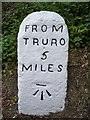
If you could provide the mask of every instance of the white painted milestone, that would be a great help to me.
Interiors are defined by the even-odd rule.
[[[67,74],[68,54],[68,47],[69,39],[67,26],[65,23],[64,19],[58,14],[54,12],[44,11],[40,11],[42,12],[35,12],[31,14],[28,15],[23,21],[20,26],[19,32],[18,35],[18,96],[19,98],[18,103],[18,107],[19,113],[31,115],[47,115],[52,112],[53,113],[58,112],[64,110],[65,106],[65,100],[67,92]]]

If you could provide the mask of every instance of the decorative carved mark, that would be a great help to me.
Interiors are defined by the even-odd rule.
[[[37,84],[36,85],[41,86],[45,86],[47,85],[41,84]]]
[[[41,91],[41,100],[43,100],[43,91]]]
[[[41,91],[41,92],[41,100],[44,100],[43,96],[44,98],[43,91]],[[38,86],[44,86],[45,87],[47,85],[43,84],[35,84]],[[50,98],[51,94],[47,89],[46,92]],[[33,95],[35,96],[39,91],[38,89]]]
[[[51,95],[49,92],[49,91],[46,90],[47,93],[50,97]]]
[[[33,95],[36,95],[39,91],[38,89]]]

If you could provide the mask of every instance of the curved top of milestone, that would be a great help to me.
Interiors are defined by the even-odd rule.
[[[22,29],[24,29],[26,24],[28,25],[37,24],[37,25],[41,24],[45,24],[46,22],[46,25],[50,25],[49,26],[53,24],[57,24],[55,23],[65,25],[65,21],[62,16],[61,16],[58,14],[54,12],[48,11],[41,11],[39,12],[34,12],[30,14],[26,17],[25,17],[20,26],[19,30],[18,37],[23,36],[21,35],[25,33],[23,32],[22,34]]]

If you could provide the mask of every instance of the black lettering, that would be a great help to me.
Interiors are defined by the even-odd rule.
[[[30,38],[22,38],[25,39],[25,45],[27,45],[27,40]]]
[[[57,47],[57,39],[52,39],[51,42],[51,47],[54,43]]]
[[[33,38],[33,45],[35,45],[35,42],[39,47],[39,42],[38,38]]]
[[[46,53],[49,53],[49,51],[45,51],[42,55],[43,57],[40,58],[43,60],[47,59],[47,57]]]
[[[65,45],[65,39],[63,38],[60,39],[60,44],[63,45]]]
[[[41,28],[42,32],[46,32],[47,30],[47,26],[46,25],[42,25]]]
[[[48,43],[48,39],[44,40],[46,39],[42,39],[42,43],[43,45],[47,45]]]
[[[24,71],[24,69],[27,70],[31,69],[29,70],[32,71],[32,65],[29,65],[27,68],[23,63],[22,66],[22,71]]]
[[[58,70],[56,71],[61,72],[63,67],[62,65],[58,65]]]
[[[35,72],[37,69],[37,64],[35,64]]]
[[[32,32],[35,31],[37,32],[37,25],[32,25]]]
[[[62,25],[58,28],[57,29],[55,25],[53,25],[52,27],[52,31],[53,33],[55,28],[55,31],[59,31],[60,28],[62,33],[63,31],[63,25]]]
[[[53,64],[48,64],[48,70],[49,72],[53,72],[52,68],[53,66]]]
[[[43,65],[41,65],[41,71],[43,72],[47,71],[43,69]]]
[[[26,25],[25,28],[25,32],[26,32],[30,25]]]

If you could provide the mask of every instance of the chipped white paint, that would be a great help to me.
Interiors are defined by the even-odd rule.
[[[68,46],[69,40],[67,27],[63,18],[59,15],[57,13],[45,11],[40,11],[42,12],[35,12],[27,16],[23,21],[20,26],[19,32],[18,35],[18,96],[19,98],[18,103],[18,107],[19,113],[21,113],[31,115],[46,115],[50,113],[48,112],[56,112],[64,110],[65,106],[65,102],[67,87],[67,73],[68,53]]]

